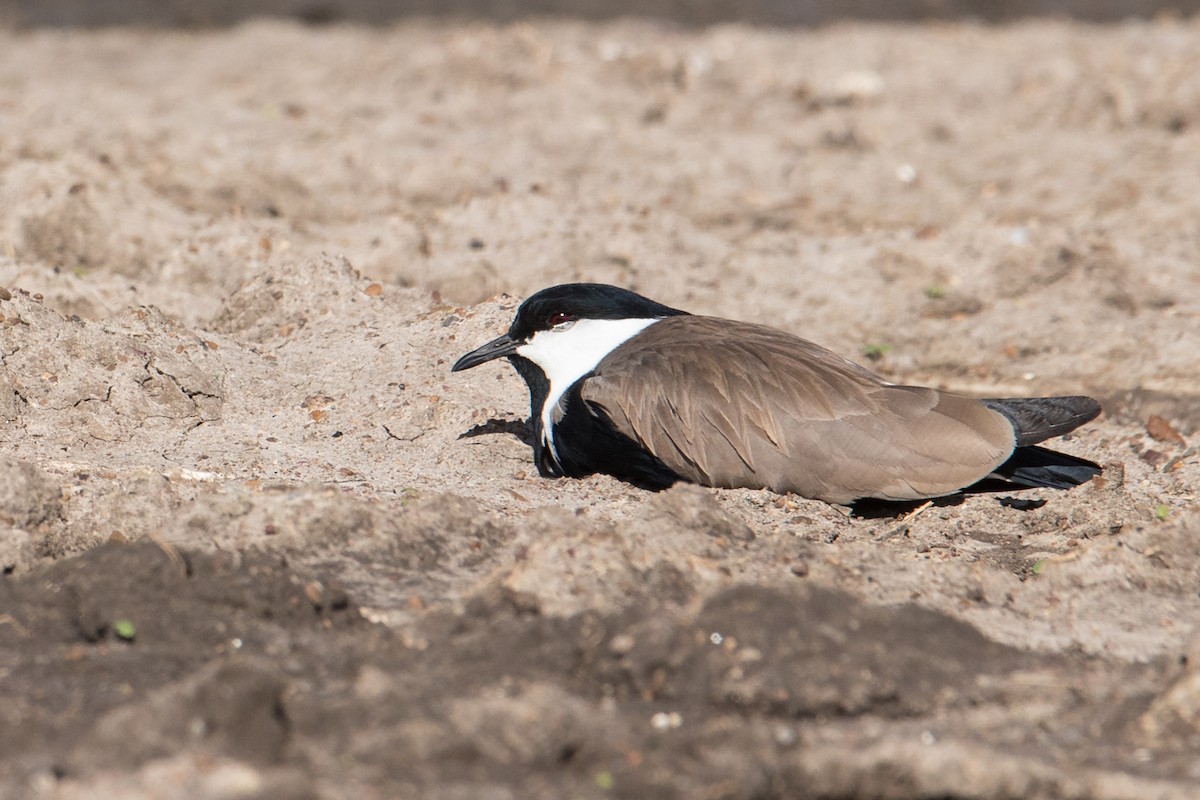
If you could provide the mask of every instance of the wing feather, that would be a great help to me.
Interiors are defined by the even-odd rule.
[[[912,499],[948,494],[982,479],[1010,455],[1015,445],[1014,430],[1003,415],[970,398],[925,388],[891,385],[865,369],[810,342],[767,327],[713,318],[689,316],[667,318],[653,325],[605,357],[580,389],[584,400],[603,410],[619,431],[638,442],[683,477],[702,484],[727,487],[763,487],[844,504],[859,498]]]

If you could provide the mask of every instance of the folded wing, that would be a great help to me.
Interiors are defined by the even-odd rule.
[[[661,320],[607,356],[580,388],[581,396],[593,409],[606,415],[617,430],[636,441],[685,479],[710,486],[765,488],[843,504],[866,497],[901,501],[950,494],[985,477],[1012,454],[1015,444],[1014,428],[1004,414],[976,400],[923,387],[897,386],[811,342],[763,326],[705,317],[678,317]]]

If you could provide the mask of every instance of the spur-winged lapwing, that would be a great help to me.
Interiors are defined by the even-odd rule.
[[[1007,399],[978,399],[925,387],[896,385],[816,344],[762,325],[687,314],[618,287],[577,282],[545,289],[528,298],[519,308],[508,332],[457,360],[452,371],[465,370],[506,356],[530,388],[535,460],[542,475],[579,477],[603,472],[652,490],[683,480],[710,486],[764,488],[845,505],[866,498],[903,501],[944,496],[982,485],[1069,488],[1100,473],[1095,463],[1032,445],[1070,431],[1096,417],[1102,411],[1096,400],[1083,396]]]

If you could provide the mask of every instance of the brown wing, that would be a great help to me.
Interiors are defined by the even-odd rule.
[[[618,429],[635,440],[686,479],[709,486],[765,488],[844,504],[863,497],[898,500],[946,495],[982,479],[1010,456],[1015,444],[1013,428],[1003,416],[975,400],[927,388],[889,385],[872,373],[808,341],[762,326],[707,317],[686,316],[663,319],[609,354],[580,388],[584,400],[604,410]]]

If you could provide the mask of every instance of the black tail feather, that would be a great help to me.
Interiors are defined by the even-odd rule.
[[[1086,482],[1102,472],[1102,467],[1091,461],[1040,447],[1027,446],[1017,448],[1011,457],[994,471],[992,475],[965,490],[969,492],[993,491],[1017,488],[1028,488],[1045,487],[1059,489],[1068,489]]]
[[[982,401],[986,406],[1004,415],[1014,427],[1017,447],[1022,448],[1069,432],[1098,416],[1102,410],[1100,404],[1092,398],[1084,396],[1062,396],[1062,397],[986,399]]]

